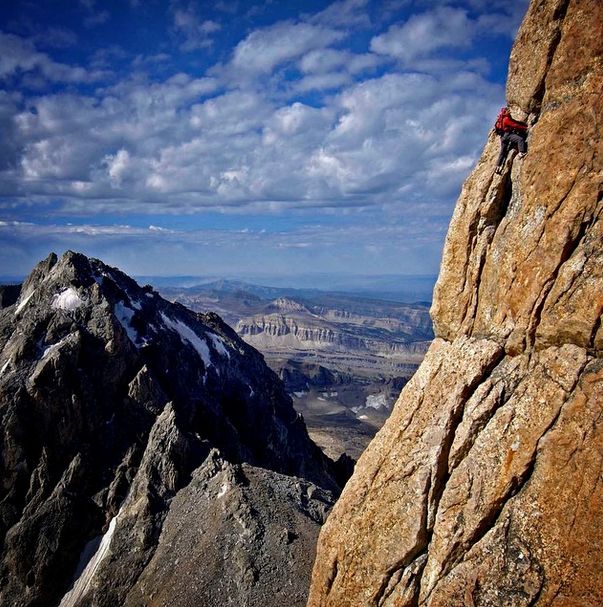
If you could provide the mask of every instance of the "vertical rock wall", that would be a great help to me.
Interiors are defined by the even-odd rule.
[[[308,606],[313,607],[603,605],[603,401],[603,145],[603,3],[599,0],[532,0],[511,55],[506,97],[514,115],[531,123],[528,156],[508,160],[502,175],[493,175],[499,141],[492,134],[476,168],[465,183],[450,226],[432,310],[436,338],[418,372],[403,391],[391,417],[367,449],[321,533]]]

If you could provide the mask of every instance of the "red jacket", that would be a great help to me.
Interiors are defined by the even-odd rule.
[[[528,126],[524,123],[516,121],[509,116],[510,115],[505,115],[502,120],[503,128],[504,132],[509,132],[514,130],[521,131],[528,131]]]

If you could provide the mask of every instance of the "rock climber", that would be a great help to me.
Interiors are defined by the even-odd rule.
[[[528,126],[526,123],[514,120],[511,115],[508,108],[504,107],[500,111],[495,124],[494,130],[501,138],[501,149],[498,158],[495,173],[501,174],[504,163],[510,150],[514,148],[518,150],[520,158],[523,158],[527,152],[527,142]]]

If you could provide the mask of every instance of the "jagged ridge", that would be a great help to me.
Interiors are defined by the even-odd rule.
[[[70,251],[59,260],[54,254],[36,267],[23,286],[18,301],[0,313],[0,414],[4,431],[0,454],[3,481],[0,514],[0,532],[2,539],[0,603],[16,605],[56,604],[68,589],[87,541],[89,553],[107,530],[101,548],[104,558],[62,605],[123,605],[155,552],[173,499],[188,486],[198,468],[213,469],[209,462],[217,457],[232,467],[244,462],[257,468],[272,486],[287,484],[276,473],[299,476],[335,491],[334,466],[309,439],[303,421],[296,413],[278,378],[268,369],[259,353],[247,345],[214,314],[196,314],[179,305],[165,301],[149,287],[142,288],[120,271]],[[324,491],[295,502],[301,519],[313,522],[295,532],[306,537],[316,534],[318,523],[309,516],[313,510],[326,511],[330,499]],[[297,584],[305,577],[285,560],[280,573]],[[191,589],[187,600],[202,600],[208,589]],[[295,501],[274,503],[287,512]],[[194,566],[184,555],[183,568]],[[195,563],[199,571],[213,564]]]

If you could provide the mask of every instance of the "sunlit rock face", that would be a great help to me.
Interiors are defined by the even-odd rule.
[[[314,445],[277,376],[266,366],[261,355],[245,343],[214,314],[198,314],[161,298],[152,288],[139,286],[119,270],[70,251],[59,259],[53,254],[37,266],[22,287],[16,301],[0,310],[0,415],[3,432],[0,447],[1,492],[0,501],[0,604],[13,606],[154,605],[230,605],[244,595],[249,605],[283,605],[279,588],[288,587],[294,605],[305,604],[316,536],[337,489],[333,463]]]
[[[513,114],[531,124],[528,156],[509,158],[501,176],[493,174],[499,141],[491,134],[478,165],[463,187],[449,230],[432,309],[436,338],[420,368],[401,394],[391,417],[367,449],[321,532],[308,605],[312,607],[603,605],[603,480],[601,475],[603,446],[603,328],[603,151],[601,135],[603,122],[603,4],[598,0],[534,0],[527,11],[511,56],[506,98]]]

